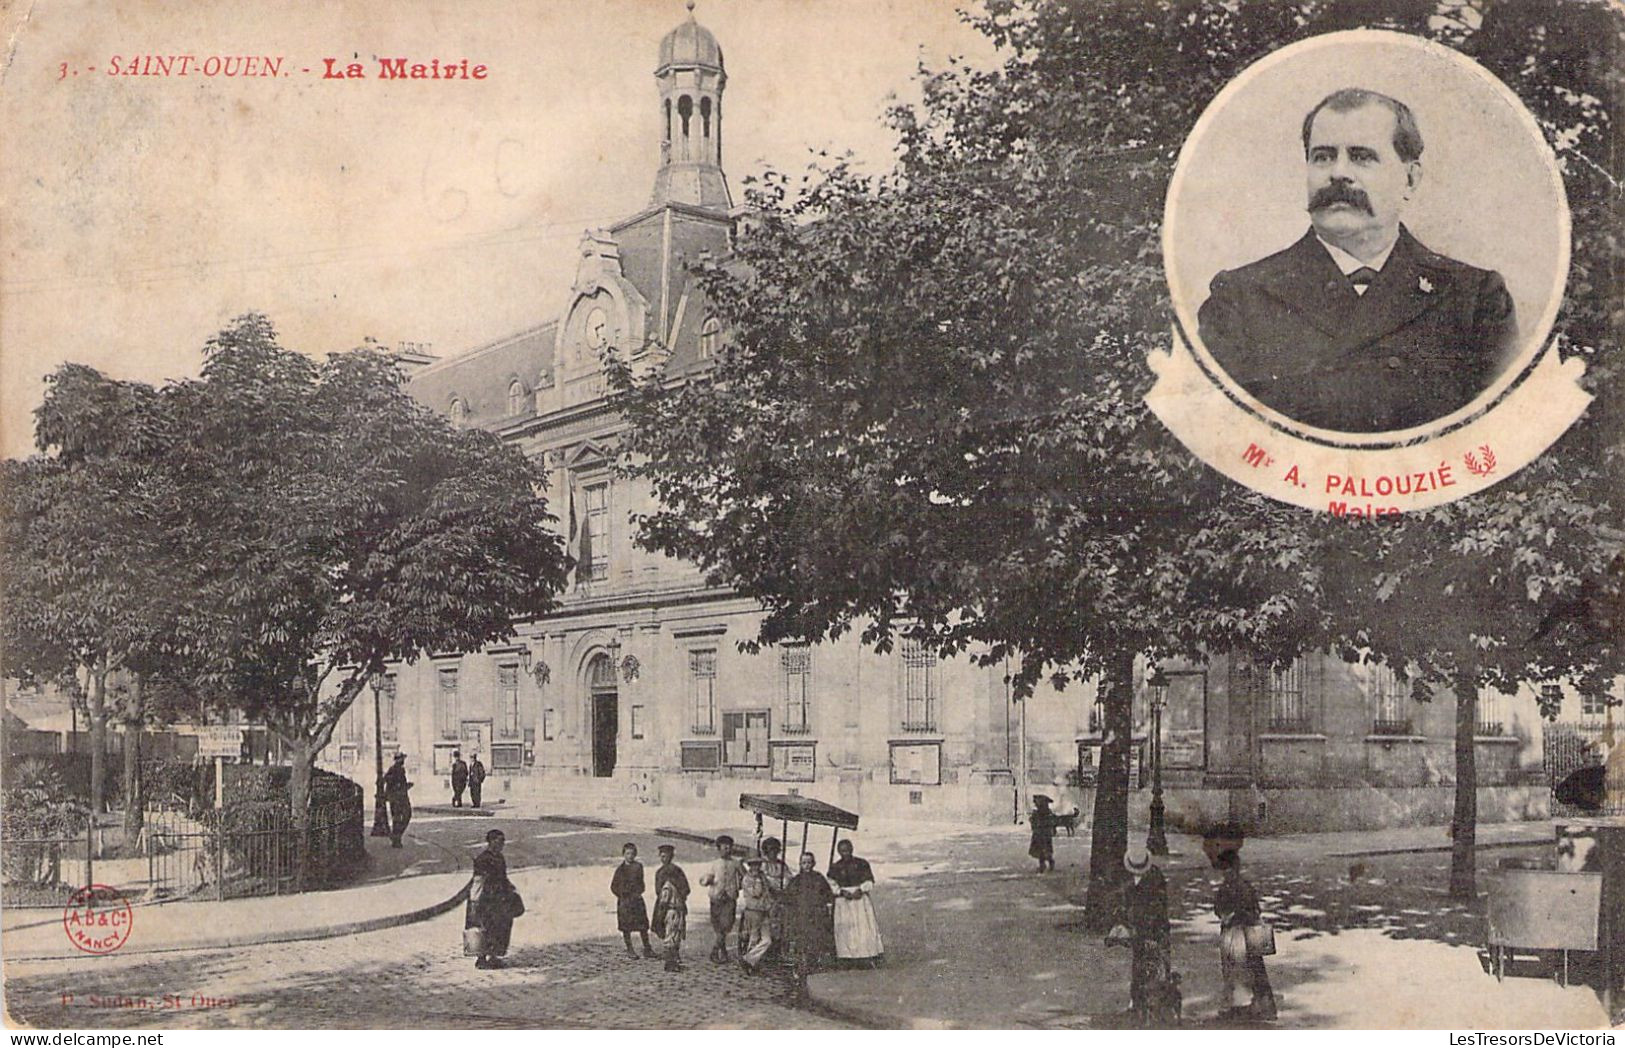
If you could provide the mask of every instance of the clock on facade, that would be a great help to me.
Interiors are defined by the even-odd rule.
[[[584,329],[587,348],[594,350],[602,350],[608,343],[610,334],[608,317],[603,309],[595,306],[586,315]]]

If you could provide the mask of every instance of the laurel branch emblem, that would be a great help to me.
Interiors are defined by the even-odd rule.
[[[1490,445],[1480,445],[1479,450],[1483,455],[1482,463],[1472,451],[1466,452],[1463,457],[1467,470],[1473,474],[1479,476],[1488,476],[1495,471],[1497,462]]]

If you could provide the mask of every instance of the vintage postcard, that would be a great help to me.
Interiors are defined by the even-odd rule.
[[[0,924],[5,1019],[13,1031],[656,1029],[1428,1030],[1548,1032],[1533,1044],[1610,1044],[1625,1016],[1625,292],[1624,7],[1600,0],[438,0],[201,4],[20,0],[4,8],[0,80],[0,688],[4,698]]]

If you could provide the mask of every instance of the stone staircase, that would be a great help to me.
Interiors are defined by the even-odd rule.
[[[523,818],[533,818],[551,815],[599,817],[609,819],[626,817],[632,811],[646,807],[646,794],[641,791],[638,783],[625,779],[582,776],[532,776],[513,776],[510,789],[493,791],[487,783],[487,796],[505,798],[504,813]]]

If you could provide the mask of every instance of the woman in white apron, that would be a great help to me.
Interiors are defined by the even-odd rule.
[[[838,845],[839,860],[830,867],[829,878],[836,890],[833,916],[836,956],[842,962],[866,961],[872,965],[880,962],[883,955],[883,945],[873,905],[870,897],[874,887],[874,878],[869,862],[853,856],[853,844],[843,839]]]

